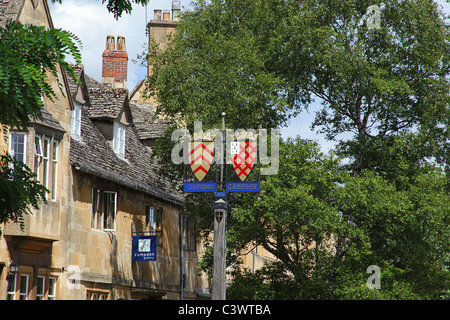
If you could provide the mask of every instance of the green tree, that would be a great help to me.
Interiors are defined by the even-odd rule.
[[[204,129],[219,128],[221,111],[227,112],[227,126],[233,128],[272,128],[284,125],[290,117],[309,107],[314,98],[322,101],[323,107],[317,112],[314,126],[333,140],[341,133],[352,133],[351,138],[339,142],[338,154],[352,160],[346,168],[335,159],[323,157],[312,145],[297,141],[286,143],[279,173],[263,182],[261,197],[256,201],[250,197],[232,212],[229,246],[237,250],[249,244],[260,244],[277,257],[278,262],[244,280],[254,283],[263,279],[267,283],[255,297],[272,296],[276,292],[292,298],[363,297],[381,298],[438,297],[448,286],[448,274],[443,265],[448,256],[448,194],[445,190],[446,177],[434,167],[435,162],[448,169],[449,74],[450,59],[448,23],[434,1],[274,0],[268,1],[228,0],[197,1],[191,11],[183,13],[176,33],[170,40],[167,50],[161,52],[155,43],[150,44],[149,61],[153,73],[147,82],[149,93],[157,98],[159,112],[182,121],[191,133],[194,121],[203,121]],[[374,292],[365,288],[366,267],[378,263],[385,273],[384,291]],[[165,172],[179,178],[181,172],[170,161],[170,130],[155,150],[169,169]],[[380,28],[373,28],[366,23],[372,14],[367,8],[377,4],[381,14]],[[251,289],[246,286],[246,297],[251,295]]]
[[[151,0],[102,0],[102,5],[106,2],[108,2],[106,6],[109,12],[113,14],[116,19],[120,18],[124,12],[128,14],[130,14],[133,8],[132,7],[133,3],[135,4],[144,5],[148,4]],[[63,0],[50,0],[54,3],[62,3],[65,1]]]
[[[56,94],[49,80],[49,75],[54,76],[57,80],[58,66],[60,66],[73,77],[77,79],[76,75],[70,66],[65,60],[67,55],[72,55],[78,63],[82,61],[77,45],[79,41],[76,36],[66,31],[54,29],[47,30],[43,27],[25,26],[18,22],[11,22],[4,28],[0,28],[0,119],[1,129],[6,133],[9,129],[26,130],[33,120],[41,118],[43,105],[42,96],[46,96],[53,100],[57,98]],[[23,215],[30,212],[30,207],[39,208],[40,199],[45,201],[46,188],[35,181],[35,175],[27,166],[8,155],[2,155],[0,164],[0,223],[11,221],[17,223],[23,228]],[[7,133],[4,140],[7,141]]]
[[[59,29],[48,29],[31,25],[25,26],[19,22],[12,21],[0,29],[0,122],[1,130],[7,131],[11,128],[21,130],[26,130],[32,121],[41,118],[43,105],[42,96],[44,95],[53,100],[57,98],[56,94],[49,80],[49,74],[58,80],[57,72],[60,67],[74,79],[78,79],[70,64],[66,60],[67,56],[72,56],[76,63],[81,63],[81,55],[79,49],[81,43],[77,36],[70,32]],[[17,223],[23,227],[23,215],[30,212],[30,207],[39,208],[40,199],[45,201],[46,189],[35,180],[35,176],[27,166],[8,155],[2,155],[0,163],[0,223],[11,221]],[[102,0],[102,4],[107,2],[107,10],[112,13],[117,20],[122,14],[131,12],[133,3],[143,5],[147,4],[149,0]],[[61,4],[64,0],[52,0]],[[58,83],[61,89],[62,84]]]
[[[409,192],[398,190],[395,184],[369,171],[360,176],[350,175],[335,156],[321,154],[317,144],[298,139],[283,142],[280,152],[280,172],[276,175],[267,177],[261,185],[261,195],[256,201],[249,198],[233,210],[228,237],[228,249],[237,252],[258,244],[275,256],[277,261],[254,273],[236,269],[235,279],[230,291],[237,299],[242,289],[246,298],[320,299],[353,298],[390,299],[427,298],[436,299],[448,289],[450,277],[444,266],[450,250],[448,241],[449,235],[450,202],[445,190],[445,177],[438,169],[421,176]],[[366,268],[371,265],[378,265],[382,272],[382,286],[380,291],[371,291],[366,286]],[[263,284],[247,287],[241,283],[263,280]]]
[[[66,60],[67,55],[71,55],[81,64],[81,56],[77,46],[80,42],[76,36],[69,32],[57,29],[47,30],[43,27],[31,26],[26,27],[18,22],[12,22],[4,28],[0,28],[0,53],[1,57],[0,68],[0,123],[23,131],[29,126],[31,121],[42,117],[41,111],[43,106],[42,95],[55,99],[56,95],[49,81],[49,73],[57,79],[58,64],[76,80],[76,75]]]
[[[347,141],[341,141],[340,148],[344,155],[353,159],[354,172],[360,172],[365,168],[385,170],[394,175],[384,163],[388,158],[378,158],[380,150],[383,155],[395,152],[398,135],[415,133],[404,140],[408,148],[416,148],[415,153],[408,158],[416,163],[427,157],[434,157],[442,164],[447,163],[449,132],[448,128],[450,116],[449,103],[450,42],[448,25],[445,21],[445,16],[434,1],[330,1],[307,0],[303,1],[285,1],[288,8],[286,19],[278,27],[270,49],[274,52],[272,61],[277,74],[285,80],[285,89],[294,95],[299,102],[319,97],[323,107],[316,115],[314,126],[331,139],[342,133],[352,133],[353,137]],[[367,9],[374,5],[378,6],[381,19],[377,28],[366,21],[375,14]]]
[[[227,124],[233,128],[274,128],[285,123],[289,114],[286,101],[286,96],[282,89],[279,77],[269,71],[266,65],[269,57],[265,47],[264,39],[277,19],[274,15],[266,13],[276,9],[272,2],[243,0],[237,1],[201,1],[193,3],[193,10],[183,12],[177,27],[177,32],[170,38],[169,47],[161,51],[157,42],[150,43],[149,62],[152,72],[147,81],[148,93],[157,97],[159,112],[174,117],[182,116],[187,128],[191,129],[194,121],[202,121],[205,129],[220,127],[221,112],[227,112]]]
[[[366,169],[375,170],[386,177],[396,178],[399,170],[410,174],[401,176],[411,180],[421,173],[427,158],[447,167],[450,116],[449,101],[450,44],[448,24],[436,1],[368,1],[273,0],[269,1],[229,0],[197,1],[191,10],[183,13],[175,35],[170,38],[168,48],[161,53],[157,43],[150,43],[149,62],[152,72],[147,82],[148,93],[158,98],[158,112],[176,118],[183,117],[183,125],[192,132],[193,121],[202,121],[205,129],[220,127],[220,113],[227,112],[227,124],[233,128],[273,128],[285,125],[291,117],[308,108],[313,100],[321,101],[323,106],[317,113],[312,127],[325,134],[328,139],[336,140],[340,133],[351,134],[349,139],[339,141],[338,149],[341,154],[352,160],[351,167],[356,174]],[[170,163],[170,150],[173,145],[168,138],[161,139],[155,153],[166,163]],[[368,23],[374,14],[367,8],[378,5],[380,15],[379,28]],[[406,181],[397,181],[400,187]]]
[[[7,222],[19,223],[20,227],[23,228],[24,224],[23,216],[30,212],[31,207],[38,209],[40,200],[46,201],[46,193],[49,191],[35,180],[35,175],[27,166],[8,155],[2,155],[0,158],[0,224]],[[0,233],[1,236],[1,228]]]

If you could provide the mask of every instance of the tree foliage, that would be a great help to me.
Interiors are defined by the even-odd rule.
[[[81,42],[77,36],[70,32],[59,29],[48,29],[31,25],[25,26],[19,22],[12,21],[0,29],[0,123],[2,130],[14,129],[26,131],[32,121],[42,117],[43,100],[42,96],[46,96],[52,100],[57,99],[58,97],[50,77],[57,81],[61,90],[63,84],[59,82],[58,72],[60,68],[74,79],[79,79],[71,66],[66,60],[67,56],[72,56],[77,64],[81,63],[81,57],[80,50]],[[45,200],[46,189],[36,181],[34,176],[28,167],[8,155],[1,155],[0,171],[0,223],[10,221],[18,223],[23,227],[23,215],[29,212],[31,207],[38,209],[40,200]],[[143,5],[147,4],[149,0],[102,0],[102,4],[107,2],[107,10],[112,13],[117,20],[122,14],[131,12],[133,3]],[[64,0],[52,0],[52,2],[62,3]]]
[[[248,298],[325,299],[350,298],[425,298],[438,299],[448,289],[450,278],[445,265],[448,261],[450,249],[448,241],[450,234],[450,199],[445,190],[445,176],[436,169],[420,176],[409,192],[398,190],[395,184],[369,171],[360,176],[350,175],[335,156],[321,154],[316,144],[296,138],[283,143],[280,153],[280,172],[276,175],[267,177],[262,184],[260,197],[256,200],[249,198],[233,211],[228,236],[229,249],[238,251],[257,245],[261,246],[276,258],[276,262],[268,264],[256,273],[245,273],[238,267],[230,293],[236,292],[237,299],[242,282],[263,281],[258,285],[245,288]],[[366,287],[366,268],[371,265],[378,265],[381,270],[381,290],[376,294]]]
[[[267,14],[272,9],[272,2],[254,1],[199,1],[193,4],[193,10],[184,12],[167,49],[161,51],[157,42],[150,43],[149,62],[152,72],[147,81],[147,88],[150,94],[157,96],[159,112],[172,116],[182,115],[187,128],[191,128],[194,121],[202,121],[205,129],[220,127],[221,112],[227,112],[227,125],[234,128],[275,128],[284,123],[289,117],[290,111],[287,107],[286,96],[278,77],[267,68],[268,53],[265,46],[266,33],[270,34],[275,17]]]
[[[81,41],[72,33],[57,29],[48,30],[43,27],[31,26],[25,26],[19,22],[11,22],[4,28],[0,28],[0,118],[1,130],[6,131],[10,129],[26,131],[32,121],[42,117],[43,99],[44,95],[53,100],[59,98],[49,77],[53,77],[58,83],[60,90],[63,84],[59,82],[58,73],[61,68],[75,79],[78,78],[66,59],[68,55],[73,56],[77,63],[81,63],[81,57],[78,46]],[[37,182],[33,173],[25,164],[17,162],[11,155],[2,155],[0,164],[0,223],[11,221],[19,224],[23,227],[23,215],[30,212],[31,207],[38,209],[40,200],[46,201],[45,195],[48,190]]]
[[[446,167],[448,162],[449,122],[450,117],[449,100],[450,45],[448,24],[443,13],[434,1],[321,1],[317,0],[283,1],[214,0],[195,2],[191,11],[183,12],[176,34],[172,36],[167,49],[161,51],[157,43],[150,43],[149,62],[152,72],[147,82],[148,92],[159,100],[158,111],[172,117],[183,117],[183,125],[192,132],[193,121],[202,121],[205,129],[220,127],[220,113],[227,112],[227,126],[234,128],[273,128],[285,125],[291,117],[309,108],[313,100],[321,101],[323,106],[317,113],[312,128],[326,134],[327,139],[338,141],[340,133],[348,137],[338,142],[339,153],[352,160],[351,167],[357,174],[366,169],[375,170],[387,176],[396,177],[399,167],[410,172],[411,180],[429,158]],[[367,8],[376,4],[380,10],[380,28],[371,28],[367,22],[371,15]],[[156,153],[166,162],[171,161],[167,157],[172,146],[168,139],[162,139]]]
[[[133,3],[141,5],[145,5],[149,3],[151,1],[149,0],[101,0],[103,5],[106,1],[107,2],[106,6],[109,12],[113,14],[116,19],[120,18],[124,12],[128,14],[130,14],[133,8]],[[52,0],[53,3],[62,3],[65,1],[63,0]]]
[[[23,216],[30,212],[31,207],[38,209],[41,200],[46,202],[46,193],[49,191],[35,180],[36,175],[25,165],[9,155],[2,155],[0,158],[0,224],[7,222],[19,223],[22,229],[24,226],[24,221]]]
[[[157,98],[159,112],[181,121],[191,133],[194,121],[202,121],[205,129],[220,128],[220,112],[227,112],[227,128],[273,128],[285,125],[291,116],[308,109],[313,100],[320,100],[322,105],[312,126],[334,141],[343,133],[350,133],[350,138],[340,141],[336,152],[351,162],[344,165],[336,158],[322,155],[315,144],[299,140],[288,140],[282,147],[279,173],[262,181],[260,198],[247,197],[231,214],[228,246],[236,252],[251,245],[259,245],[275,256],[277,261],[254,273],[237,268],[231,292],[253,298],[438,298],[448,289],[449,225],[448,169],[450,52],[449,26],[435,1],[275,0],[213,0],[195,2],[192,10],[183,13],[175,35],[170,38],[167,49],[161,51],[157,43],[150,43],[149,61],[152,72],[147,81],[148,92]],[[384,283],[380,291],[370,291],[365,285],[367,267],[373,264],[380,266]],[[170,161],[170,129],[155,150],[173,174],[177,170]],[[378,5],[381,17],[379,29],[367,25],[368,7]]]
[[[273,63],[277,73],[286,80],[286,89],[299,101],[318,97],[324,106],[316,115],[314,126],[320,128],[330,140],[342,133],[353,133],[353,138],[340,144],[345,155],[354,159],[354,169],[358,172],[366,168],[376,168],[376,153],[382,148],[389,148],[399,134],[415,134],[407,141],[416,148],[417,158],[434,157],[444,165],[448,156],[449,126],[450,112],[449,107],[450,37],[448,25],[445,21],[445,16],[434,1],[327,1],[308,0],[304,1],[287,1],[288,10],[287,17],[278,27],[272,46],[275,53]],[[380,9],[380,28],[371,28],[367,21],[371,17],[368,8],[376,4]]]
[[[25,130],[33,119],[41,118],[43,105],[42,94],[54,100],[57,96],[49,80],[49,74],[58,79],[57,73],[60,66],[73,77],[78,78],[66,60],[68,55],[72,55],[77,62],[81,62],[81,56],[77,46],[80,42],[76,36],[69,32],[57,29],[47,30],[43,27],[25,26],[18,22],[11,22],[4,28],[0,28],[0,55],[1,59],[0,66],[0,123],[21,130]]]

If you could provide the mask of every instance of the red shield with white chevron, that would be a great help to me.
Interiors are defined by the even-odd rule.
[[[240,149],[238,154],[235,155],[232,159],[234,169],[240,179],[244,181],[250,173],[252,169],[256,159],[257,153],[257,143],[254,141],[247,141],[241,142],[239,144]]]
[[[189,143],[189,158],[191,169],[196,177],[200,182],[204,178],[209,170],[213,160],[214,152],[214,142],[197,141]]]

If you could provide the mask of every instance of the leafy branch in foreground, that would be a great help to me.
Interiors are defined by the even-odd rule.
[[[0,159],[0,223],[10,222],[19,223],[23,230],[24,222],[23,218],[24,214],[31,213],[30,206],[39,210],[39,201],[42,200],[46,203],[46,193],[49,191],[35,180],[36,175],[22,162],[18,161],[10,155],[2,155]]]
[[[115,19],[119,19],[122,16],[123,12],[130,14],[133,8],[132,7],[133,3],[143,5],[145,5],[151,1],[147,0],[108,0],[107,6],[108,11],[113,14]],[[52,0],[53,3],[61,3],[64,1],[60,0]],[[102,0],[102,4],[104,4],[107,0]]]
[[[77,36],[69,32],[58,29],[45,30],[45,27],[25,26],[18,22],[11,22],[4,28],[0,28],[0,123],[23,130],[27,128],[32,120],[40,118],[43,105],[42,96],[46,96],[53,100],[58,96],[52,87],[49,75],[57,79],[59,65],[73,78],[77,79],[75,72],[67,61],[67,56],[74,56],[76,63],[81,63],[81,55],[78,47],[81,43]],[[62,88],[62,84],[58,82],[59,87]]]

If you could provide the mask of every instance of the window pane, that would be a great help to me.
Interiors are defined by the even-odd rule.
[[[113,136],[114,134],[113,143],[113,148],[115,153],[122,156],[125,154],[125,135],[126,127],[123,125],[116,122],[114,124]]]
[[[49,166],[49,156],[50,140],[46,139],[45,138],[43,145],[43,170],[43,185],[47,188],[48,188],[48,184]]]
[[[103,218],[103,213],[101,203],[102,199],[101,192],[100,190],[97,190],[97,211],[96,209],[97,215],[97,229],[101,229],[101,225]]]
[[[148,227],[149,225],[150,231],[154,231],[154,227],[155,227],[154,223],[155,219],[155,208],[153,207],[148,207],[148,209],[146,223]]]
[[[16,292],[16,285],[17,277],[16,275],[12,276],[14,277],[8,278],[7,291],[7,300],[15,300]]]
[[[36,299],[39,300],[44,300],[45,290],[45,277],[43,276],[38,276],[37,283]]]
[[[71,135],[79,138],[81,134],[81,106],[77,104],[74,105],[75,109],[71,111]]]
[[[56,288],[56,278],[54,277],[50,277],[49,280],[48,296],[48,300],[55,300]]]
[[[53,144],[52,155],[52,167],[51,171],[52,177],[52,187],[51,191],[52,195],[52,200],[56,200],[57,192],[57,182],[58,172],[57,168],[58,160],[58,142],[54,140]]]
[[[34,172],[36,175],[36,180],[39,181],[40,179],[40,167],[42,155],[42,150],[41,137],[36,136],[35,139],[35,155],[34,168]]]
[[[162,208],[158,208],[156,209],[155,224],[155,228],[157,231],[161,231],[162,222],[162,218],[163,210]]]
[[[20,300],[27,300],[28,298],[28,275],[21,275],[20,280]]]
[[[21,161],[25,163],[25,134],[19,133],[11,133],[10,138],[10,153],[16,160]]]
[[[43,152],[43,154],[44,158],[48,158],[49,156],[49,149],[50,145],[49,147],[50,141],[48,139],[44,139]]]
[[[91,228],[101,229],[102,213],[101,208],[101,190],[94,188],[93,189],[93,193],[92,212]]]
[[[106,192],[104,194],[104,229],[110,230],[114,230],[115,228],[116,206],[116,193]]]
[[[36,156],[41,156],[42,154],[41,142],[41,138],[39,137],[35,137],[35,152]]]

